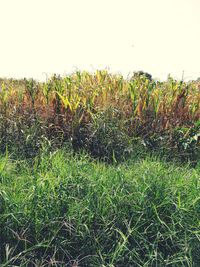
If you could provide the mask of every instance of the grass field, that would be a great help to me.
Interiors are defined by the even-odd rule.
[[[95,73],[79,72],[63,77],[54,75],[44,83],[28,80],[0,79],[0,267],[45,267],[49,266],[64,267],[154,267],[175,266],[200,267],[200,86],[199,81],[186,82],[173,80],[170,76],[166,82],[155,81],[148,73],[137,72],[129,80],[102,70]]]
[[[199,266],[200,262],[200,197],[199,193],[200,183],[200,166],[194,169],[167,164],[152,158],[134,160],[115,166],[92,160],[85,154],[75,156],[66,149],[57,151],[50,155],[44,154],[31,166],[25,161],[11,160],[5,157],[1,158],[0,180],[1,184],[0,195],[0,224],[1,228],[0,245],[0,266],[124,266]]]

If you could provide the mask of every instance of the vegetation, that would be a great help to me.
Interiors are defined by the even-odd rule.
[[[2,80],[0,94],[0,150],[5,151],[6,147],[14,154],[26,157],[34,157],[44,142],[52,141],[55,147],[60,147],[67,142],[72,144],[74,150],[86,149],[93,156],[109,161],[121,160],[139,149],[157,152],[170,159],[172,156],[182,161],[187,159],[195,165],[199,158],[200,112],[200,85],[198,81],[189,83],[173,80],[170,76],[166,82],[161,82],[153,80],[150,74],[142,72],[135,73],[132,78],[125,80],[121,75],[112,75],[105,71],[97,71],[93,74],[86,72],[77,72],[63,78],[55,75],[42,84],[32,80]]]
[[[43,152],[32,167],[25,161],[14,161],[4,157],[1,158],[0,180],[1,184],[0,191],[1,204],[0,209],[0,225],[1,229],[0,242],[0,267],[15,266],[107,266],[194,266],[198,267],[200,263],[200,203],[199,192],[200,182],[199,178],[200,172],[199,165],[194,169],[167,164],[151,158],[135,161],[131,160],[121,165],[106,165],[93,160],[84,154],[75,156],[65,148],[51,154]]]
[[[95,73],[77,72],[65,77],[54,75],[44,83],[31,80],[0,79],[0,267],[18,266],[27,267],[37,266],[78,267],[86,266],[117,267],[183,266],[194,267],[200,266],[200,121],[200,81],[183,82],[174,80],[170,77],[164,82],[153,80],[151,75],[142,71],[136,73],[128,80],[119,75],[110,74],[106,71],[96,71]]]

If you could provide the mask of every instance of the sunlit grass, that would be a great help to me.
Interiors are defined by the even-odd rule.
[[[78,266],[196,266],[200,265],[200,227],[199,176],[200,172],[199,168],[193,169],[183,168],[170,164],[166,164],[152,158],[144,160],[130,161],[125,164],[115,166],[107,165],[93,161],[85,154],[74,156],[65,150],[61,150],[50,154],[43,153],[32,167],[25,161],[12,161],[8,158],[1,157],[0,163],[0,225],[1,229],[0,240],[0,263],[2,267],[9,266],[73,266],[76,262]]]
[[[76,72],[64,77],[54,75],[44,83],[28,80],[0,79],[0,263],[1,267],[20,266],[69,266],[73,267],[88,266],[114,267],[131,266],[183,266],[200,267],[200,170],[199,166],[200,154],[200,86],[198,82],[190,82],[176,81],[170,77],[164,82],[154,81],[148,73],[135,73],[131,79],[125,79],[120,75],[110,74],[106,71],[89,72]]]

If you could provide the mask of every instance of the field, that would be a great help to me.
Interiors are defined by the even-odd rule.
[[[200,267],[200,117],[200,85],[198,81],[185,82],[173,80],[170,76],[166,82],[155,81],[148,73],[137,72],[129,80],[102,70],[95,73],[77,72],[64,77],[54,75],[44,83],[31,80],[0,79],[0,231],[0,267],[21,266],[68,266],[72,267],[91,266],[112,267],[153,266],[189,266]]]
[[[121,160],[139,149],[144,149],[152,152],[157,150],[167,158],[176,158],[182,161],[189,161],[195,165],[198,160],[199,148],[200,106],[200,85],[198,81],[192,82],[175,81],[169,76],[167,81],[161,82],[153,80],[149,74],[139,72],[134,74],[130,79],[125,79],[119,75],[110,74],[105,71],[98,71],[93,74],[86,72],[77,72],[62,78],[56,74],[43,83],[39,83],[33,80],[0,80],[0,108],[1,112],[0,129],[0,149],[5,152],[7,147],[11,152],[25,157],[34,157],[43,144],[51,142],[51,146],[60,147],[66,142],[71,143],[74,150],[86,149],[92,156],[109,161],[116,160]]]

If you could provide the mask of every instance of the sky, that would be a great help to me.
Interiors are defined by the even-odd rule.
[[[151,73],[156,79],[166,79],[169,73],[175,78],[188,80],[200,77],[200,0],[0,0],[0,77],[27,78],[32,78],[43,80],[54,73],[64,75],[79,70],[95,71],[97,69],[107,69],[111,72],[122,74],[126,77],[136,71],[142,70]]]

